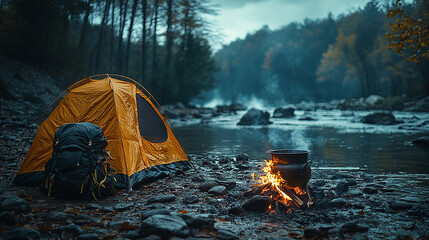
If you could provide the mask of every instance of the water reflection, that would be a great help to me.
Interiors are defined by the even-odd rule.
[[[359,132],[350,133],[329,127],[305,127],[300,126],[295,128],[261,127],[235,127],[227,128],[214,125],[193,125],[175,128],[187,152],[193,154],[212,154],[233,156],[245,152],[252,158],[262,160],[269,156],[265,153],[268,149],[310,149],[310,157],[313,161],[314,167],[350,167],[364,169],[369,172],[376,173],[397,173],[401,172],[429,174],[429,151],[406,143],[422,134],[416,133],[412,134],[394,133],[387,134]]]

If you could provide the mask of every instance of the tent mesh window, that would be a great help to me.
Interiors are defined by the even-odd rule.
[[[161,143],[166,141],[168,137],[167,129],[163,121],[156,112],[153,108],[143,97],[138,94],[136,94],[137,107],[139,128],[141,137],[151,142],[156,143]]]

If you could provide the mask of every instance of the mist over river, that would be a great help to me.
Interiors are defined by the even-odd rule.
[[[360,123],[360,118],[371,111],[325,111],[319,110],[314,112],[295,111],[295,118],[271,118],[272,124],[265,126],[237,126],[238,121],[245,111],[240,111],[235,115],[223,116],[206,120],[180,121],[174,121],[175,130],[188,154],[217,155],[235,156],[242,153],[247,153],[253,161],[262,161],[270,157],[265,152],[270,149],[305,149],[309,150],[314,169],[326,169],[360,171],[376,174],[425,174],[429,174],[429,150],[412,145],[411,140],[429,133],[429,125],[421,124],[429,119],[429,113],[392,112],[396,118],[405,123],[393,125],[372,125]],[[316,121],[302,121],[297,119],[309,113]],[[265,109],[272,115],[274,109]]]

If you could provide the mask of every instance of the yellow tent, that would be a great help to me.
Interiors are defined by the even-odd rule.
[[[133,80],[119,75],[109,75],[105,74],[89,77],[78,82],[67,89],[65,96],[49,116],[41,123],[32,145],[13,183],[20,185],[34,185],[43,182],[45,164],[50,159],[52,152],[52,146],[55,132],[63,123],[90,122],[101,127],[108,142],[107,150],[112,154],[111,167],[117,171],[117,187],[124,188],[130,188],[140,183],[164,176],[172,171],[188,167],[187,157],[168,124],[166,116],[162,115],[158,109],[159,105],[156,101],[146,90]],[[147,94],[142,93],[142,88]]]

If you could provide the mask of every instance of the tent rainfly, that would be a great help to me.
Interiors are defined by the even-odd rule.
[[[108,142],[107,150],[112,154],[111,167],[116,170],[117,187],[131,189],[133,186],[165,176],[172,172],[189,168],[188,158],[172,131],[167,121],[167,117],[160,113],[157,107],[162,110],[159,105],[146,89],[133,80],[119,75],[109,75],[105,74],[89,77],[78,82],[71,86],[62,95],[66,94],[49,116],[41,123],[30,149],[21,165],[20,169],[13,182],[18,185],[37,185],[42,183],[44,176],[44,166],[51,156],[53,148],[52,146],[55,132],[60,126],[67,123],[90,122],[101,127]],[[142,93],[142,88],[147,94]]]

